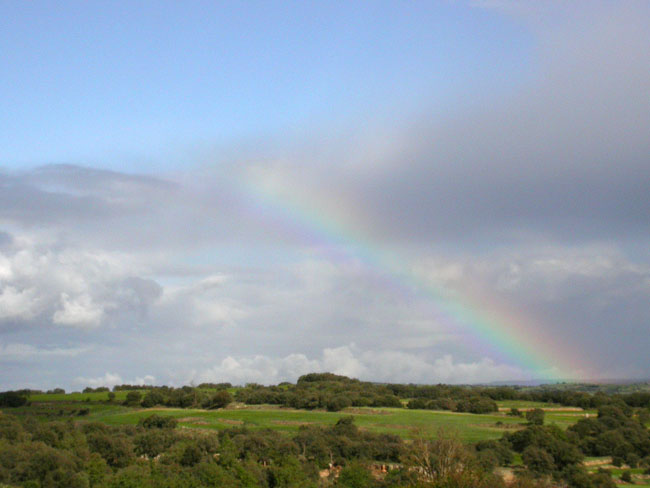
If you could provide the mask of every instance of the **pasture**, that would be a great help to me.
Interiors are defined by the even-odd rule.
[[[235,427],[244,427],[250,429],[271,429],[288,433],[296,432],[301,426],[310,425],[322,426],[333,425],[343,416],[353,416],[358,427],[371,432],[394,434],[406,439],[412,438],[416,435],[433,436],[441,429],[454,433],[465,443],[500,438],[504,433],[522,428],[526,423],[525,418],[506,415],[511,407],[522,409],[546,408],[546,424],[556,424],[564,429],[576,422],[587,414],[596,414],[537,402],[520,402],[508,401],[499,403],[500,411],[490,414],[474,414],[443,411],[390,408],[351,407],[338,412],[329,412],[322,410],[299,410],[269,405],[259,405],[251,406],[235,403],[224,409],[213,410],[169,408],[161,407],[149,409],[128,407],[121,405],[128,392],[118,391],[114,400],[109,402],[107,393],[36,394],[30,397],[31,405],[15,409],[14,413],[33,416],[45,420],[65,416],[74,416],[80,421],[98,421],[113,425],[135,425],[141,419],[155,413],[176,418],[181,428],[194,429],[225,429]]]

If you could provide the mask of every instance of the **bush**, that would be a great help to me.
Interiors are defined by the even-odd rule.
[[[341,470],[339,477],[335,486],[350,488],[369,488],[376,485],[375,481],[370,471],[362,465],[358,463],[351,463]]]
[[[328,411],[334,412],[335,411],[339,411],[350,406],[351,406],[351,401],[347,396],[341,395],[337,395],[327,399],[326,403],[326,407]]]
[[[551,473],[555,467],[553,456],[543,449],[530,445],[522,452],[522,459],[524,463],[530,471],[538,475]]]
[[[121,468],[129,465],[133,457],[133,446],[130,439],[120,436],[100,432],[96,432],[87,436],[88,444],[92,452],[96,452],[102,456],[111,467]]]
[[[228,406],[233,401],[233,397],[228,391],[224,390],[219,390],[214,395],[204,402],[204,406],[209,409],[213,409],[224,408]]]
[[[177,425],[178,421],[174,418],[169,416],[162,416],[154,414],[138,421],[138,426],[148,429],[156,428],[161,429],[174,429]]]
[[[26,396],[17,392],[13,391],[8,391],[0,393],[0,407],[16,408],[22,406],[26,404],[28,400]]]
[[[144,397],[141,403],[142,407],[149,408],[159,405],[163,405],[165,403],[165,399],[163,395],[159,391],[155,390],[150,390]]]
[[[141,399],[142,395],[139,391],[129,391],[126,396],[125,405],[131,406],[135,406],[140,404]]]
[[[525,416],[528,421],[531,425],[543,425],[544,421],[545,414],[543,410],[539,408],[535,408],[535,409],[528,411]]]

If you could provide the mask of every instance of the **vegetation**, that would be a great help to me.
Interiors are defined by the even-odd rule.
[[[646,392],[571,391],[566,384],[557,388],[471,387],[440,385],[379,385],[325,373],[305,375],[295,384],[235,386],[223,383],[181,388],[125,385],[114,388],[87,388],[81,393],[66,394],[60,388],[46,393],[29,390],[0,393],[0,486],[51,487],[323,487],[396,487],[513,488],[560,487],[593,488],[617,486],[617,481],[648,487],[644,472],[650,469],[650,411]]]

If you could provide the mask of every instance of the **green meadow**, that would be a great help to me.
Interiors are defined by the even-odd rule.
[[[539,407],[550,408],[546,413],[546,424],[556,424],[564,429],[576,422],[588,412],[559,408],[555,411],[555,405],[532,402],[511,401],[499,402],[500,412],[491,414],[477,414],[443,411],[390,408],[348,408],[338,412],[329,412],[322,410],[299,410],[269,405],[248,406],[235,403],[225,409],[212,410],[167,408],[162,407],[150,409],[125,407],[121,404],[126,397],[127,391],[117,391],[114,401],[108,402],[108,393],[35,394],[30,397],[30,405],[11,410],[16,414],[29,415],[45,420],[51,420],[64,415],[73,415],[79,421],[98,421],[113,425],[135,425],[141,419],[155,413],[176,418],[181,428],[194,429],[225,429],[235,427],[244,427],[250,429],[270,429],[291,434],[306,425],[333,425],[343,416],[354,416],[355,424],[362,429],[378,433],[390,433],[408,439],[417,435],[434,436],[442,429],[454,433],[465,442],[473,442],[490,439],[498,439],[506,432],[523,428],[527,422],[524,418],[507,415],[507,411],[512,407],[522,409]]]

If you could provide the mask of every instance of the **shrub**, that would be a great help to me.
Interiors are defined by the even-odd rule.
[[[140,392],[135,390],[133,391],[129,391],[126,396],[125,405],[134,406],[140,404],[141,398],[142,396]]]
[[[174,429],[177,425],[178,421],[174,418],[169,416],[162,416],[154,414],[143,419],[139,419],[138,426],[148,429],[156,428],[161,429]]]
[[[0,393],[0,407],[5,407],[14,408],[22,406],[26,404],[28,400],[26,396],[17,392],[13,391],[8,391]]]
[[[224,390],[218,390],[214,395],[204,402],[204,406],[209,409],[213,409],[224,408],[229,405],[233,401],[233,397],[228,391]]]
[[[535,408],[535,409],[528,411],[525,416],[528,421],[531,425],[543,425],[545,415],[543,410],[539,408]]]

